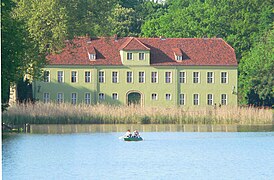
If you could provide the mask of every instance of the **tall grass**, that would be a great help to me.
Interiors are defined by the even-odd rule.
[[[252,107],[238,107],[222,106],[224,107],[214,109],[213,107],[201,108],[184,108],[174,107],[170,108],[160,107],[119,106],[101,105],[103,104],[89,106],[82,104],[77,105],[65,104],[58,104],[50,103],[46,104],[42,103],[37,103],[35,104],[28,104],[20,105],[18,104],[11,107],[6,112],[2,113],[2,121],[8,124],[23,124],[27,123],[34,124],[134,124],[138,123],[145,124],[243,124],[247,125],[258,124],[272,124],[272,115],[273,113],[271,109],[260,109]]]

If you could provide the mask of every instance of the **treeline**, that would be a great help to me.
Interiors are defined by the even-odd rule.
[[[2,40],[1,62],[2,70],[1,74],[2,82],[2,105],[8,102],[10,85],[16,83],[21,80],[24,74],[29,74],[35,77],[39,77],[41,68],[45,63],[45,56],[50,53],[58,53],[64,45],[65,40],[72,39],[76,36],[112,36],[116,34],[120,37],[132,36],[155,37],[163,36],[168,37],[220,37],[224,39],[235,49],[239,63],[239,99],[242,104],[269,105],[273,105],[273,63],[273,0],[264,0],[263,4],[260,0],[168,0],[163,4],[156,3],[146,0],[87,0],[83,1],[73,0],[45,0],[41,1],[33,0],[3,0],[1,5],[2,11]]]

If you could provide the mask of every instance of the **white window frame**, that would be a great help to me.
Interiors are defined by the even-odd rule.
[[[44,92],[43,95],[43,102],[45,103],[49,103],[50,101],[50,93],[46,92]]]
[[[212,93],[208,93],[210,94],[207,94],[207,102],[206,100],[207,104],[208,105],[213,105],[214,104],[213,101],[214,103],[214,98]],[[211,99],[209,99],[209,95],[211,95]],[[211,102],[211,103],[208,102],[212,101]]]
[[[85,78],[84,76],[85,80],[85,83],[90,83],[91,81],[91,72],[89,71],[85,71],[84,74]],[[88,77],[87,74],[87,73],[89,73]]]
[[[133,83],[133,72],[131,71],[127,71],[126,74],[126,79],[127,77],[126,82],[129,83]],[[129,75],[130,73],[130,77]]]
[[[210,71],[211,72],[207,72],[207,84],[213,84],[214,82],[214,72]],[[209,78],[209,73],[212,73],[212,76],[210,77]],[[211,79],[211,82],[208,81]]]
[[[166,73],[165,71],[165,83],[172,83],[172,72],[171,71],[167,71]],[[170,74],[169,76],[167,75]]]
[[[221,101],[221,105],[227,105],[228,99],[228,98],[227,94],[221,94],[221,99],[220,97]],[[225,99],[223,99],[223,95],[225,95]]]
[[[193,83],[195,84],[200,83],[200,72],[195,72],[197,71],[193,72]],[[195,73],[198,73],[198,76],[196,78]],[[197,78],[197,83],[196,81]]]
[[[139,60],[145,60],[145,53],[141,52],[140,54],[139,52]]]
[[[98,82],[101,83],[105,83],[105,71],[99,71],[98,74]],[[101,75],[101,73],[102,73],[102,74]]]
[[[44,81],[45,83],[49,83],[50,81],[50,71],[49,70],[45,70],[44,73]],[[46,74],[46,73],[48,73],[47,77]]]
[[[186,99],[186,95],[184,93],[180,93],[179,96],[179,104],[181,105],[185,105]],[[183,97],[183,98],[182,99],[182,97]]]
[[[141,83],[145,83],[145,71],[140,71],[138,72],[139,78],[138,82]],[[140,73],[143,73],[142,77],[141,75],[140,77]],[[141,80],[142,80],[142,81],[141,82]]]
[[[77,76],[78,72],[77,71],[71,71],[71,83],[77,83],[78,81],[78,74]],[[73,82],[73,73],[75,72],[75,82]]]
[[[59,93],[61,92],[57,93],[57,103],[64,103],[64,93]],[[61,96],[62,97],[59,96],[60,94]]]
[[[180,71],[179,74],[179,83],[186,83],[186,72],[184,71]],[[183,77],[182,75],[183,73]]]
[[[133,60],[133,53],[131,52],[127,52],[127,60]]]
[[[224,71],[223,71],[221,72],[220,73],[220,83],[223,84],[228,84],[228,72]],[[225,73],[226,73],[226,77],[224,78],[223,77],[222,74]],[[223,78],[224,79],[225,79],[225,82],[223,82]]]
[[[114,100],[118,100],[118,93],[112,93],[112,99]],[[116,99],[115,97],[116,94]]]
[[[176,60],[178,61],[182,61],[183,60],[183,56],[177,56],[176,54]]]
[[[71,93],[71,104],[76,105],[77,103],[77,93],[73,92],[75,93]],[[74,97],[74,95],[75,95],[75,96]]]
[[[85,93],[85,104],[91,104],[91,93]]]
[[[158,83],[158,72],[157,71],[153,71],[152,73],[151,71],[151,83]],[[153,75],[155,72],[156,76]]]
[[[105,93],[99,93],[98,96],[100,101],[106,100],[105,99]]]
[[[165,96],[166,101],[171,101],[172,99],[172,95],[170,93],[166,93]]]
[[[96,58],[96,54],[89,54],[89,59],[91,60],[95,60]]]
[[[151,96],[151,100],[158,100],[158,94],[156,93],[152,93]]]
[[[199,95],[200,94],[197,93],[193,94],[193,105],[196,105],[194,106],[199,105],[200,102],[199,101],[200,97],[199,99]],[[195,95],[197,95],[197,104],[195,103],[196,99],[195,100]]]
[[[119,72],[117,71],[112,71],[112,83],[119,83]],[[115,74],[117,75],[114,75]]]
[[[64,83],[64,71],[57,71],[57,82],[60,83]],[[60,72],[61,74],[62,75],[59,74]]]

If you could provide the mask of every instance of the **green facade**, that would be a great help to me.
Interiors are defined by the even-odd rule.
[[[49,65],[43,69],[49,72],[49,82],[34,81],[33,92],[34,98],[41,101],[46,101],[57,102],[57,93],[62,93],[64,102],[71,103],[76,99],[76,103],[86,103],[87,93],[90,94],[90,104],[103,103],[117,105],[124,105],[137,101],[143,106],[163,106],[167,107],[174,106],[183,106],[185,107],[198,106],[202,107],[222,104],[225,105],[237,105],[237,66],[150,66],[149,51],[139,51],[145,54],[144,60],[139,60],[138,57],[139,52],[133,50],[133,60],[127,60],[127,52],[120,51],[123,65],[118,66],[114,66],[62,65]],[[71,82],[71,74],[73,70],[77,72],[76,82]],[[91,82],[85,82],[85,72],[90,72],[91,78]],[[63,71],[63,82],[58,82],[58,71]],[[132,72],[132,82],[127,83],[127,72]],[[104,72],[104,82],[99,82],[99,72]],[[144,82],[139,82],[139,73],[144,71]],[[212,83],[208,83],[208,72],[213,73]],[[112,82],[113,76],[117,71],[117,83]],[[156,72],[157,78],[152,83],[152,72]],[[197,83],[194,83],[194,72],[198,73]],[[182,73],[179,72],[185,72],[185,78],[182,83]],[[222,74],[225,75],[225,83],[222,83]],[[72,93],[77,94],[72,101]],[[170,78],[166,78],[166,74],[171,75]],[[212,100],[207,99],[212,95]],[[170,80],[169,84],[166,79]],[[196,101],[194,103],[194,97]]]

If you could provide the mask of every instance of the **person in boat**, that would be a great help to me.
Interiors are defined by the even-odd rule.
[[[133,136],[133,137],[138,138],[140,137],[140,135],[137,129],[135,129]]]
[[[128,129],[125,135],[125,137],[131,137],[132,135],[130,131],[130,129]]]

